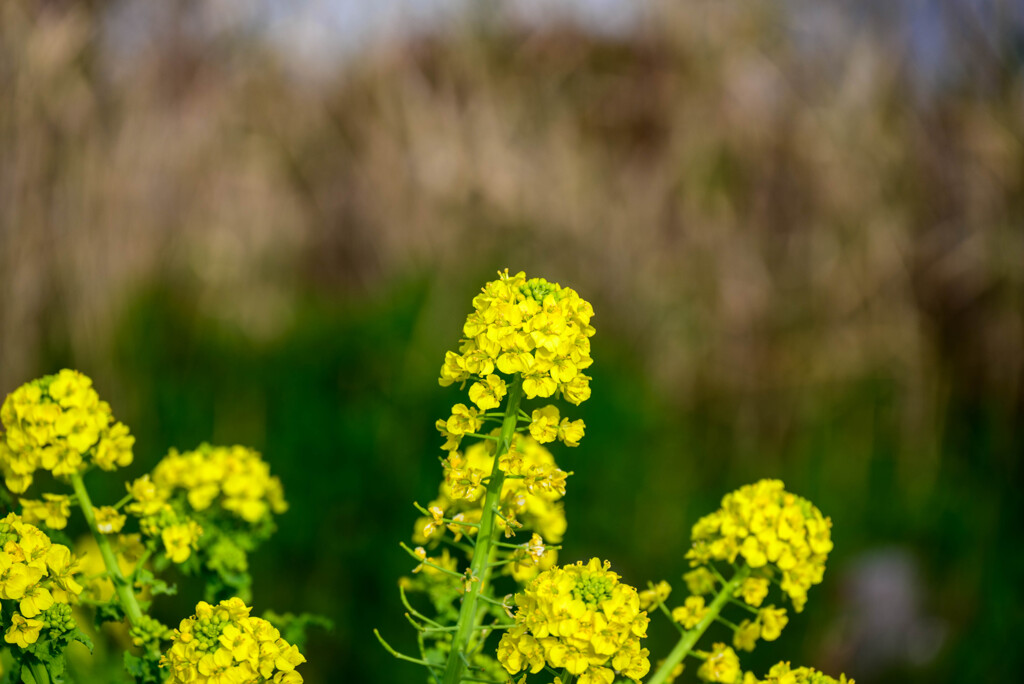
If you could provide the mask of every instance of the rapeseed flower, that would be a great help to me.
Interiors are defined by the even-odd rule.
[[[692,533],[693,545],[687,556],[693,566],[704,566],[716,561],[732,563],[740,556],[753,571],[753,578],[762,580],[779,573],[781,589],[789,596],[797,613],[803,609],[810,586],[821,582],[827,557],[833,546],[830,537],[831,521],[807,500],[785,491],[780,480],[762,480],[726,495],[719,510],[702,518],[694,525]],[[749,605],[759,606],[764,597],[759,583],[752,583],[740,588],[740,594]]]
[[[42,523],[51,529],[58,530],[65,528],[70,514],[70,496],[47,493],[43,493],[43,500],[21,499],[22,513],[22,519],[26,522],[32,524]]]
[[[152,482],[158,491],[165,493],[164,499],[169,498],[179,491],[183,491],[191,508],[196,511],[203,511],[214,505],[251,524],[257,523],[271,514],[279,514],[288,510],[280,480],[275,476],[271,476],[269,466],[256,451],[243,446],[220,447],[203,443],[193,451],[179,452],[173,449],[158,464],[152,473]]]
[[[671,585],[667,582],[663,580],[648,589],[639,592],[640,605],[641,609],[646,610],[652,607],[656,607],[666,601],[671,593],[672,589]]]
[[[198,603],[195,616],[182,620],[172,636],[172,644],[159,662],[170,674],[165,684],[254,684],[271,681],[276,684],[298,684],[304,680],[294,669],[306,660],[295,646],[281,638],[280,632],[264,619],[249,616],[251,610],[240,598],[231,598],[214,606],[205,602]]]
[[[3,431],[0,435],[0,468],[8,488],[15,493],[25,492],[33,482],[35,470],[44,469],[59,477],[83,472],[91,463],[109,471],[132,463],[134,439],[126,426],[114,420],[109,404],[100,400],[88,377],[76,371],[65,369],[57,373],[24,384],[8,396],[0,409]]]
[[[32,524],[26,523],[18,514],[10,513],[0,521],[0,600],[15,602],[15,608],[4,607],[5,612],[13,609],[12,624],[4,636],[7,643],[26,648],[38,640],[40,632],[48,623],[38,617],[52,613],[51,607],[72,603],[83,590],[74,577],[78,564],[66,546],[52,543],[48,536]]]
[[[522,377],[522,390],[527,399],[550,397],[557,394],[577,405],[590,397],[589,377],[582,372],[593,363],[590,353],[592,306],[573,290],[539,278],[527,279],[523,272],[510,276],[506,268],[497,279],[486,284],[473,300],[473,310],[466,319],[458,352],[448,351],[439,373],[439,383],[443,386],[472,381],[468,396],[481,412],[498,407],[507,392],[506,377]],[[450,418],[436,425],[446,440],[444,449],[455,450],[462,435],[479,430],[477,412],[457,403]],[[567,443],[577,442],[582,433],[582,422],[566,427]],[[559,434],[557,417],[551,433],[533,434],[540,441],[551,441]]]
[[[764,680],[755,680],[754,684],[855,684],[854,679],[848,679],[843,673],[837,680],[812,668],[804,667],[792,668],[789,662],[780,662],[772,667]]]
[[[640,639],[646,636],[648,617],[640,608],[637,589],[620,582],[617,574],[610,571],[608,563],[595,558],[588,562],[552,568],[539,574],[516,598],[515,624],[503,635],[498,648],[498,660],[509,674],[514,675],[524,670],[537,673],[547,665],[553,668],[565,668],[578,678],[579,684],[611,684],[617,674],[637,682],[649,671],[648,649],[640,647]]]
[[[550,452],[531,437],[517,434],[513,437],[512,448],[500,459],[499,468],[506,474],[499,499],[498,528],[511,533],[510,525],[520,525],[539,534],[549,543],[560,542],[567,526],[561,500],[565,493],[566,472],[559,468]],[[455,519],[459,514],[466,523],[478,523],[485,489],[484,480],[492,472],[495,450],[494,441],[475,442],[463,452],[452,452],[444,462],[445,479],[440,488],[439,497],[429,505],[442,511],[444,517]],[[443,530],[434,516],[417,520],[414,541],[420,543],[440,537]],[[460,528],[464,533],[475,534],[475,528],[467,526]]]
[[[714,643],[711,652],[703,654],[706,658],[697,671],[697,676],[704,681],[713,682],[719,682],[723,684],[733,684],[738,682],[742,675],[738,656],[733,649],[721,643]]]
[[[708,612],[703,596],[690,596],[686,598],[683,606],[676,607],[671,613],[673,620],[679,623],[686,629],[691,629],[704,619]]]

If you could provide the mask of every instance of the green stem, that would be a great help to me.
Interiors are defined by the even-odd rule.
[[[46,668],[42,663],[29,661],[29,667],[32,677],[36,684],[49,684],[50,680]]]
[[[133,626],[138,624],[143,614],[130,584],[121,571],[119,564],[106,536],[98,530],[93,507],[80,473],[75,473],[70,476],[71,483],[78,498],[78,502],[88,526],[98,546],[113,585],[118,596],[122,607],[129,621]]]
[[[497,442],[492,470],[487,487],[476,545],[470,568],[472,577],[479,580],[471,582],[462,602],[458,622],[458,628],[452,643],[443,680],[443,684],[460,684],[464,665],[463,658],[476,621],[477,599],[490,575],[488,565],[491,561],[492,547],[496,530],[495,522],[498,503],[504,480],[504,474],[500,467],[500,458],[509,451],[515,430],[522,393],[522,380],[518,375],[509,388],[508,399],[500,434]]]
[[[729,602],[736,590],[749,574],[751,569],[747,565],[743,565],[718,593],[708,607],[706,615],[696,626],[684,633],[661,666],[645,684],[663,684],[668,678],[672,671],[694,647],[699,639],[718,616],[725,604]]]

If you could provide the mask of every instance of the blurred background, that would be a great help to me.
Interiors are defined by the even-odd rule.
[[[149,470],[171,445],[190,449],[203,440],[256,446],[282,478],[292,504],[277,536],[254,557],[257,610],[318,611],[336,620],[335,632],[313,634],[304,668],[308,681],[421,682],[421,671],[391,659],[372,638],[376,626],[403,651],[416,648],[395,588],[412,563],[397,546],[440,481],[439,438],[432,425],[462,396],[435,381],[444,351],[455,346],[474,292],[505,266],[572,286],[595,305],[593,398],[577,411],[589,426],[582,447],[555,453],[568,471],[566,562],[599,554],[632,584],[681,576],[690,526],[729,490],[760,477],[778,477],[833,518],[836,547],[824,581],[778,642],[763,645],[743,663],[760,674],[780,658],[854,676],[859,683],[1012,681],[1024,668],[1014,635],[1024,626],[1024,507],[1021,503],[1024,401],[1024,9],[1012,0],[787,2],[670,2],[248,1],[3,0],[0,11],[0,393],[67,365],[84,371],[138,438],[130,478]],[[173,625],[195,598],[187,593],[156,606]],[[656,623],[648,645],[663,655],[672,639],[671,626]],[[110,477],[101,500],[124,492]]]

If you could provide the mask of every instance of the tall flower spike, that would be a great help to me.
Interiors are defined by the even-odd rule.
[[[469,394],[482,410],[495,407],[505,392],[504,380],[494,374],[494,369],[506,375],[522,374],[525,398],[548,397],[559,391],[569,401],[578,405],[590,396],[589,377],[582,372],[592,364],[589,338],[595,333],[590,321],[594,309],[573,290],[539,278],[527,279],[522,271],[511,277],[506,269],[495,281],[488,282],[473,301],[474,311],[469,314],[463,327],[464,338],[457,353],[448,351],[438,380],[442,386],[476,380]]]

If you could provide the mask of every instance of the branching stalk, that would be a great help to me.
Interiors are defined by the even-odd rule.
[[[118,562],[106,536],[99,531],[90,497],[86,489],[80,473],[76,472],[69,477],[78,499],[78,503],[88,526],[98,546],[105,565],[122,607],[130,623],[134,626],[138,624],[143,614],[129,582],[122,573]]]
[[[522,393],[522,380],[518,375],[509,388],[506,409],[496,447],[492,471],[487,487],[476,545],[470,568],[470,576],[476,580],[471,582],[463,598],[458,621],[458,629],[454,636],[445,671],[443,684],[461,684],[464,667],[463,659],[476,622],[477,608],[477,599],[490,575],[488,566],[492,559],[498,504],[504,480],[504,474],[500,467],[500,460],[509,450],[515,431]]]
[[[697,625],[683,634],[661,666],[645,684],[664,684],[672,671],[694,647],[699,639],[719,615],[725,604],[729,602],[736,590],[750,573],[750,567],[744,564],[722,588],[709,605],[705,616]]]

